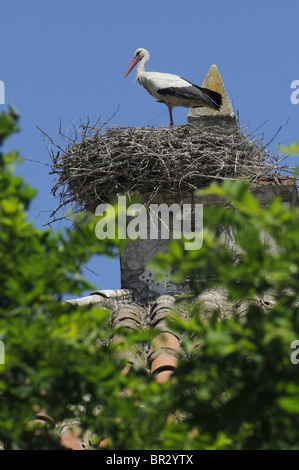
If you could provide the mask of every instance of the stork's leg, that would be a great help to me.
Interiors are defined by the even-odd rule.
[[[172,111],[172,107],[168,107],[170,119],[170,127],[173,127],[173,120]]]

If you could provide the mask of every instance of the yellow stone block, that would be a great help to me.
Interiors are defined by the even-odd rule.
[[[237,125],[235,114],[229,98],[224,86],[221,76],[216,65],[212,65],[202,85],[203,88],[207,88],[211,90],[216,91],[222,95],[222,105],[219,111],[204,107],[191,108],[188,114],[188,121],[190,124],[197,125],[201,127],[212,126],[213,122],[212,116],[215,116],[215,125],[222,127],[236,129]]]

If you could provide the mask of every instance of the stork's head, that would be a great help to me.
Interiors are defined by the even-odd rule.
[[[128,75],[136,65],[138,62],[144,58],[145,58],[145,62],[147,62],[150,56],[149,52],[145,49],[141,48],[139,48],[135,51],[134,56],[134,57],[126,73],[124,78],[126,78]]]
[[[142,48],[138,48],[135,52],[134,54],[134,58],[138,58],[138,60],[140,60],[144,57],[147,56],[148,59],[149,57],[149,53],[146,49]]]

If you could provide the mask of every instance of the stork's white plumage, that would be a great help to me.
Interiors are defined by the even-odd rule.
[[[187,80],[176,75],[166,73],[150,72],[145,71],[145,65],[148,61],[150,57],[149,51],[139,47],[135,52],[134,57],[124,78],[129,74],[138,62],[136,73],[136,79],[142,87],[146,89],[150,94],[160,102],[166,104],[169,110],[170,122],[170,126],[173,127],[173,121],[172,110],[174,106],[191,108],[196,107],[206,107],[219,110],[222,103],[222,96],[217,92],[195,85]]]

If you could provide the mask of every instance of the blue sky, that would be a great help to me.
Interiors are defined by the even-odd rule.
[[[169,125],[167,107],[159,104],[144,90],[135,83],[135,72],[124,80],[124,75],[132,59],[134,51],[139,47],[147,48],[151,55],[147,70],[175,73],[201,86],[211,64],[217,65],[234,108],[239,113],[241,125],[252,131],[265,122],[260,131],[265,135],[265,144],[272,138],[280,126],[284,126],[277,138],[269,147],[274,154],[279,143],[288,144],[299,139],[299,106],[291,103],[291,82],[299,79],[299,31],[298,26],[299,0],[225,0],[153,0],[149,2],[115,0],[110,2],[99,0],[1,0],[0,56],[1,60],[0,78],[5,84],[5,104],[0,106],[0,111],[5,110],[10,103],[14,104],[21,114],[21,132],[7,142],[5,150],[18,149],[22,157],[49,163],[50,159],[44,139],[36,125],[55,138],[61,120],[64,132],[74,123],[89,116],[94,123],[100,115],[103,123],[120,107],[111,123],[126,126]],[[48,167],[34,162],[25,161],[18,171],[39,192],[32,205],[29,215],[35,225],[41,227],[49,221],[50,213],[59,203],[50,193],[53,183],[53,175],[49,175]],[[97,275],[86,270],[86,277],[99,289],[120,288],[119,262],[96,257],[89,266]],[[174,108],[175,125],[186,124],[188,109]]]

